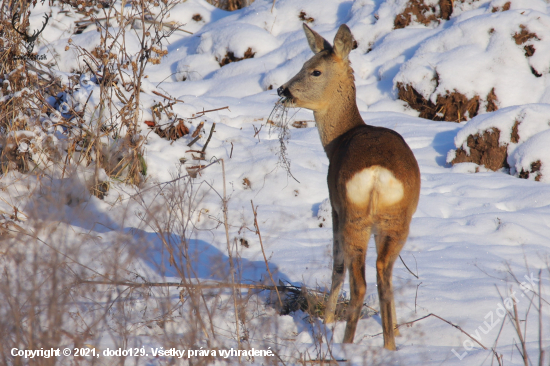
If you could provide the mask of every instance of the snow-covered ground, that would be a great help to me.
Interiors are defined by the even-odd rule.
[[[307,121],[307,128],[291,128],[287,149],[293,179],[279,163],[280,144],[277,130],[267,122],[277,98],[276,89],[292,77],[312,55],[304,36],[300,11],[314,19],[309,25],[330,41],[341,23],[347,23],[359,45],[350,55],[357,86],[357,104],[366,123],[394,129],[404,137],[418,160],[422,178],[421,198],[401,256],[415,277],[398,260],[393,271],[398,319],[401,324],[432,313],[457,325],[488,348],[495,347],[506,365],[524,364],[516,346],[519,340],[510,319],[503,320],[505,300],[514,290],[532,364],[538,363],[538,297],[530,304],[530,282],[521,289],[510,273],[521,282],[528,276],[538,292],[538,276],[541,269],[543,286],[548,289],[548,249],[550,245],[550,189],[548,177],[539,182],[518,178],[503,170],[491,173],[468,162],[451,166],[447,162],[448,152],[463,144],[467,136],[494,126],[512,126],[518,115],[526,116],[518,134],[528,143],[508,147],[510,166],[518,171],[537,160],[543,160],[542,176],[550,175],[549,127],[550,77],[550,14],[548,4],[540,0],[512,0],[509,11],[492,12],[505,1],[456,2],[452,19],[425,25],[414,23],[403,29],[394,29],[394,17],[404,9],[405,1],[394,0],[276,0],[256,0],[251,6],[231,13],[216,8],[201,0],[187,0],[172,8],[170,19],[186,24],[182,28],[194,33],[174,32],[166,46],[168,53],[159,65],[149,65],[142,94],[143,122],[150,119],[151,106],[162,99],[154,91],[185,101],[172,107],[183,119],[204,110],[228,107],[192,121],[193,126],[204,120],[205,134],[192,149],[202,149],[213,122],[216,129],[206,150],[206,160],[224,159],[228,207],[229,238],[246,239],[248,247],[238,245],[244,283],[268,279],[257,234],[244,228],[254,228],[251,199],[255,205],[265,251],[275,278],[311,288],[330,288],[332,232],[326,178],[328,163],[310,110],[298,110],[292,117],[292,121]],[[315,359],[315,329],[331,338],[334,357],[358,364],[439,365],[495,365],[491,351],[483,349],[463,333],[433,316],[402,328],[395,353],[383,351],[380,318],[371,313],[359,321],[354,345],[341,345],[345,322],[325,327],[320,320],[308,323],[303,312],[280,316],[267,309],[250,320],[251,344],[273,344],[284,362],[296,362],[300,354]],[[132,265],[149,281],[180,281],[173,269],[160,270],[162,240],[137,215],[142,206],[129,197],[135,189],[115,183],[103,201],[91,195],[84,203],[63,207],[42,220],[61,221],[67,245],[86,234],[103,248],[122,234],[149,246],[149,253]],[[202,280],[215,279],[211,256],[220,255],[227,262],[227,247],[220,196],[224,189],[220,164],[215,164],[202,171],[196,182],[207,182],[197,190],[205,195],[196,201],[195,214],[203,213],[193,232],[193,248],[200,254],[195,265]],[[479,95],[482,100],[494,89],[500,110],[487,113],[483,103],[472,124],[428,121],[397,97],[396,82],[410,83],[427,101],[454,89],[470,98]],[[64,49],[68,41],[89,49],[100,43],[93,24],[76,36],[70,12],[55,14],[37,49],[55,59],[60,72],[69,72],[79,64],[76,55]],[[191,159],[188,136],[172,142],[148,132],[147,124],[141,123],[147,139],[145,156],[148,178],[144,188],[173,179],[181,167],[180,158]],[[5,176],[2,196],[24,212],[37,208],[32,198],[18,201],[28,187],[24,181],[13,183]],[[367,305],[378,309],[374,243],[371,239],[367,256]],[[518,45],[513,36],[522,25],[538,36],[529,40],[537,50],[531,58],[524,57],[524,44]],[[229,51],[241,59],[249,48],[255,56],[220,67],[219,63]],[[224,332],[235,329],[233,315],[218,320]],[[550,329],[544,328],[542,339],[547,354],[550,349]],[[143,193],[144,206],[155,202],[154,189]],[[39,26],[46,4],[33,10],[34,20]],[[141,332],[142,344],[154,344],[148,339],[157,328]],[[142,364],[162,364],[163,358],[142,358]],[[548,303],[544,303],[542,325],[549,325]],[[85,205],[88,217],[75,218],[79,205]],[[172,331],[177,335],[186,325],[178,323]],[[104,349],[109,343],[93,345]],[[343,291],[350,292],[347,280]],[[128,47],[138,46],[129,39]]]

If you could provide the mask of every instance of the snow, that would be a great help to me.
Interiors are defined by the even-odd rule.
[[[218,9],[201,0],[188,0],[173,7],[170,19],[184,23],[182,28],[193,33],[175,32],[164,45],[169,52],[160,65],[148,65],[141,98],[142,122],[151,118],[151,106],[164,99],[153,91],[185,101],[173,105],[174,114],[186,119],[202,111],[226,107],[187,122],[191,132],[204,120],[203,137],[190,149],[190,135],[172,142],[161,138],[141,122],[148,176],[142,192],[113,180],[104,201],[87,194],[91,172],[77,170],[72,181],[58,172],[42,179],[51,185],[53,202],[37,190],[39,179],[16,174],[3,176],[0,208],[4,214],[13,211],[12,205],[32,217],[20,226],[46,222],[60,223],[56,232],[36,232],[69,248],[87,238],[77,259],[102,274],[111,244],[124,237],[125,248],[144,249],[137,259],[125,267],[152,282],[181,281],[175,268],[169,265],[164,241],[189,239],[191,256],[187,260],[202,282],[227,279],[227,251],[221,195],[227,189],[229,239],[247,239],[249,247],[237,246],[243,282],[260,282],[268,277],[250,206],[253,200],[270,270],[277,280],[329,290],[331,278],[332,236],[331,210],[326,183],[328,164],[310,110],[291,111],[292,121],[310,121],[307,128],[292,128],[287,147],[292,179],[279,164],[280,141],[268,118],[278,98],[275,90],[298,72],[311,53],[302,30],[301,10],[314,19],[310,26],[331,42],[340,24],[346,21],[359,45],[349,56],[355,71],[358,107],[367,124],[394,129],[403,136],[418,160],[422,179],[421,197],[401,257],[417,278],[398,260],[395,265],[394,280],[398,320],[403,323],[433,313],[474,334],[479,327],[486,329],[487,313],[496,311],[510,289],[522,291],[511,276],[512,271],[521,281],[542,269],[543,287],[548,285],[547,257],[550,240],[550,110],[550,13],[546,2],[535,0],[513,0],[509,11],[492,13],[492,7],[503,7],[505,0],[457,2],[451,20],[393,30],[393,19],[406,7],[406,1],[277,0],[272,13],[272,0],[256,0],[250,7],[229,13]],[[318,318],[308,322],[303,311],[281,316],[271,307],[249,307],[250,345],[271,345],[285,362],[299,364],[300,356],[314,358],[328,341],[335,358],[344,358],[354,364],[459,365],[489,365],[492,353],[476,345],[466,349],[470,338],[433,316],[400,330],[403,336],[396,339],[399,352],[384,351],[379,315],[365,315],[359,322],[354,345],[342,345],[345,322],[325,326]],[[185,167],[196,164],[188,150],[201,150],[214,122],[215,130],[207,148],[205,165],[224,158],[225,186],[219,162],[201,171],[194,181],[193,227],[189,233],[177,225],[163,238],[155,233],[155,223],[147,214],[171,215],[154,186],[186,174]],[[489,113],[482,107],[479,115],[461,124],[425,120],[396,96],[396,82],[410,84],[429,101],[455,90],[469,97],[480,96],[483,101],[494,87],[500,110]],[[73,50],[64,52],[69,36],[76,45],[91,50],[101,41],[94,25],[73,36],[75,13],[56,14],[34,49],[56,62],[57,73],[66,77],[74,70],[85,70]],[[519,141],[512,144],[510,133],[500,133],[500,145],[507,144],[511,173],[492,172],[468,162],[451,167],[447,162],[458,146],[467,149],[466,137],[493,128],[509,132],[517,121]],[[490,349],[496,340],[507,365],[524,364],[515,350],[517,335],[508,320],[499,334],[499,326],[479,335],[480,342]],[[139,345],[165,346],[154,337],[164,332],[180,337],[196,319],[183,312],[163,329],[142,326],[134,337]],[[98,87],[88,73],[80,78],[81,89],[52,105],[59,110],[82,107],[91,93],[90,106],[99,104]],[[215,316],[220,347],[236,346],[233,312],[230,308]],[[376,283],[376,248],[370,239],[366,266],[367,304],[378,310]],[[538,354],[537,312],[531,308],[526,338],[530,355]],[[542,161],[541,181],[516,177],[538,160]],[[219,62],[229,51],[242,58],[249,47],[255,53],[254,57],[220,67]],[[512,37],[522,25],[539,37],[518,46]],[[44,129],[57,145],[65,136],[44,119]],[[39,26],[47,4],[33,9],[32,26]],[[101,335],[94,339],[95,348],[115,347],[113,341]],[[145,299],[132,312],[136,324],[145,318]],[[140,364],[161,365],[166,359],[160,358],[128,358]],[[518,299],[520,318],[524,318],[529,305],[527,297]],[[534,55],[526,59],[524,46],[530,44],[537,48]],[[173,192],[189,189],[181,183],[166,185]],[[546,328],[542,339],[548,352],[550,337]],[[36,134],[28,131],[25,136],[40,144]],[[543,324],[548,324],[548,307],[543,312]],[[136,47],[136,38],[130,37],[128,47]],[[229,293],[222,293],[219,301],[230,299]],[[349,297],[348,280],[343,291]],[[324,336],[322,347],[315,343]],[[534,76],[531,67],[543,76]],[[191,19],[197,13],[203,20]]]

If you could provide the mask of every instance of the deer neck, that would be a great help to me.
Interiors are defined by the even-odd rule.
[[[342,93],[342,89],[338,90],[331,94],[334,96],[324,108],[314,111],[314,117],[316,121],[322,144],[330,159],[331,153],[331,148],[335,143],[338,138],[350,130],[361,125],[365,125],[357,106],[355,96],[355,86],[353,85],[346,93]]]

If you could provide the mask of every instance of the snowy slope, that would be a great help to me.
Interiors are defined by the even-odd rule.
[[[299,71],[303,63],[312,56],[303,33],[300,11],[314,19],[309,25],[331,42],[340,24],[347,23],[359,45],[349,56],[355,71],[358,106],[366,123],[394,129],[404,137],[419,162],[422,178],[421,198],[402,257],[417,279],[397,260],[394,278],[399,323],[433,313],[458,325],[489,348],[497,341],[506,365],[524,364],[514,347],[518,337],[509,319],[499,333],[503,321],[496,310],[511,288],[516,291],[522,319],[530,304],[510,275],[511,270],[521,281],[542,269],[543,285],[548,286],[548,249],[550,245],[550,186],[546,183],[520,179],[502,171],[477,173],[474,164],[448,165],[447,153],[464,143],[467,136],[497,124],[513,124],[517,114],[528,113],[519,135],[531,143],[508,147],[510,166],[519,171],[537,159],[550,162],[548,119],[549,84],[550,50],[545,42],[550,36],[550,14],[545,1],[513,0],[509,11],[493,13],[491,8],[504,5],[498,0],[456,4],[450,20],[429,25],[415,24],[394,31],[394,17],[404,9],[406,2],[387,0],[328,1],[278,0],[272,12],[272,1],[257,0],[249,7],[230,13],[218,9],[201,0],[186,0],[172,9],[171,18],[182,22],[193,35],[175,31],[165,46],[169,52],[160,65],[150,65],[142,99],[143,121],[148,120],[151,106],[162,99],[153,90],[185,101],[172,107],[180,117],[189,117],[198,111],[229,107],[203,116],[205,135],[216,122],[215,132],[206,150],[206,160],[224,159],[228,195],[229,237],[247,239],[249,247],[237,246],[243,265],[242,274],[244,282],[259,281],[267,276],[257,235],[243,227],[254,228],[251,199],[257,207],[263,245],[276,279],[327,290],[330,286],[332,232],[326,180],[328,165],[310,110],[298,110],[292,121],[307,121],[307,128],[292,128],[287,147],[293,180],[279,163],[280,144],[276,130],[267,123],[277,97],[275,90]],[[456,329],[433,316],[402,329],[396,354],[383,350],[379,315],[365,316],[359,323],[354,345],[341,346],[345,322],[326,327],[318,320],[308,324],[302,312],[281,316],[267,310],[249,322],[251,328],[258,327],[251,343],[272,339],[284,361],[297,362],[298,355],[314,351],[316,329],[333,341],[334,357],[350,360],[352,364],[449,365],[489,365],[493,356]],[[162,244],[152,229],[136,216],[141,206],[129,198],[135,189],[115,183],[104,201],[90,196],[85,203],[91,217],[75,218],[76,207],[65,206],[50,219],[69,226],[67,242],[85,232],[107,246],[120,232],[149,246],[150,252],[133,266],[151,281],[178,281],[176,271],[158,269]],[[199,254],[197,269],[203,279],[214,278],[210,256],[227,254],[220,193],[224,190],[220,164],[215,164],[201,172],[199,179],[213,186],[201,185],[194,215],[204,213],[193,234]],[[483,106],[478,117],[470,123],[437,122],[419,118],[418,113],[397,97],[397,82],[412,84],[425,99],[435,101],[438,95],[455,90],[471,97],[478,95],[484,98],[494,87],[501,110],[487,113]],[[179,158],[188,157],[190,136],[171,142],[151,132],[142,122],[143,134],[147,136],[146,156],[149,177],[144,187],[171,180],[182,168]],[[38,50],[56,59],[59,72],[68,73],[79,64],[72,51],[64,51],[68,38],[85,48],[97,46],[99,35],[91,25],[84,33],[72,36],[70,14],[58,14]],[[377,310],[374,243],[371,239],[367,256],[367,304]],[[512,37],[522,24],[539,37],[530,39],[537,52],[528,59]],[[539,352],[537,312],[530,310],[526,339],[530,355]],[[229,51],[241,59],[250,48],[255,57],[219,66]],[[18,203],[22,212],[36,208],[32,199]],[[153,190],[143,194],[145,204],[155,203]],[[40,24],[45,5],[36,8],[36,24]],[[550,335],[545,328],[543,335],[544,347],[550,347]],[[140,359],[141,364],[161,364],[161,359]],[[230,330],[232,326],[222,318],[219,329]],[[499,323],[488,329],[489,313]],[[543,314],[543,324],[549,324],[548,307]],[[172,331],[178,334],[185,326],[179,323]],[[192,149],[204,147],[205,136]],[[8,201],[18,193],[3,193]],[[550,169],[543,166],[542,174],[550,176]],[[193,14],[201,14],[201,21],[192,20]],[[350,293],[347,280],[343,291]],[[152,333],[144,329],[145,340]]]

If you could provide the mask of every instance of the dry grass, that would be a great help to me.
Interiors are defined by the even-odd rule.
[[[279,164],[286,171],[288,176],[291,177],[298,182],[298,180],[292,175],[290,167],[291,163],[287,151],[287,145],[291,135],[289,126],[292,124],[293,117],[298,112],[295,112],[291,115],[289,115],[289,110],[291,107],[287,105],[287,100],[283,97],[276,103],[267,120],[270,129],[269,132],[271,133],[272,129],[277,132],[280,145],[280,149],[278,153],[279,160]]]

